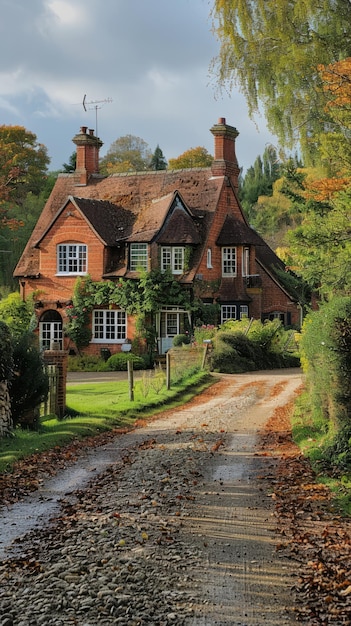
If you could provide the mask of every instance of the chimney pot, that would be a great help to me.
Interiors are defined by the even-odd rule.
[[[218,124],[223,125],[227,124],[226,123],[226,118],[222,117],[221,116],[218,120]]]
[[[89,134],[92,136],[94,136],[94,129],[89,129]]]
[[[81,128],[81,132],[82,134],[86,134],[87,130],[87,127],[86,126],[82,126]]]

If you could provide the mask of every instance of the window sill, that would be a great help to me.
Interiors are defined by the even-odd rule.
[[[93,339],[89,342],[92,344],[113,344],[118,345],[125,344],[125,339],[116,339],[118,340],[112,339]]]
[[[66,277],[83,276],[87,276],[88,274],[88,272],[67,272],[65,273],[56,273],[55,276],[60,277]]]

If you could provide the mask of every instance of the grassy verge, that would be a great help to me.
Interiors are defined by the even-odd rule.
[[[46,416],[41,419],[38,431],[15,429],[10,438],[0,439],[0,473],[11,471],[15,462],[36,453],[40,453],[58,446],[61,447],[76,439],[97,435],[102,432],[122,427],[132,427],[137,419],[150,417],[164,410],[182,405],[216,381],[209,373],[200,371],[175,384],[168,391],[163,384],[161,390],[154,382],[155,389],[146,376],[135,383],[134,401],[130,401],[128,383],[124,381],[105,383],[74,385],[67,385],[67,414],[61,421],[52,416]]]
[[[337,443],[339,436],[329,421],[323,418],[313,410],[307,393],[303,393],[296,401],[292,422],[293,439],[300,449],[304,456],[308,457],[319,481],[329,487],[334,497],[334,503],[342,513],[351,516],[351,465],[348,461],[342,462],[342,455],[337,453],[338,447]]]

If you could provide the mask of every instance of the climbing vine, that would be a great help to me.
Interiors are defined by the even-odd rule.
[[[135,280],[119,278],[117,282],[109,281],[93,281],[89,276],[77,279],[74,290],[72,302],[66,307],[67,323],[65,329],[66,335],[74,341],[78,349],[83,347],[89,343],[91,336],[91,331],[89,327],[91,314],[94,307],[99,306],[117,306],[124,310],[127,314],[137,316],[137,330],[145,329],[145,338],[148,343],[152,334],[149,327],[145,322],[147,316],[151,317],[164,306],[179,306],[187,310],[191,310],[191,293],[177,282],[169,271],[152,270],[141,274],[139,279]]]

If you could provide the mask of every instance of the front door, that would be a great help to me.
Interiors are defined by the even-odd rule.
[[[42,316],[39,322],[39,342],[41,350],[50,350],[53,344],[54,343],[59,344],[61,351],[63,348],[63,329],[62,318],[58,312],[54,310],[47,310]]]
[[[176,335],[180,333],[181,321],[184,316],[184,310],[174,309],[170,307],[166,309],[161,311],[160,319],[159,340],[159,353],[164,354],[172,347],[173,343],[173,339]]]

